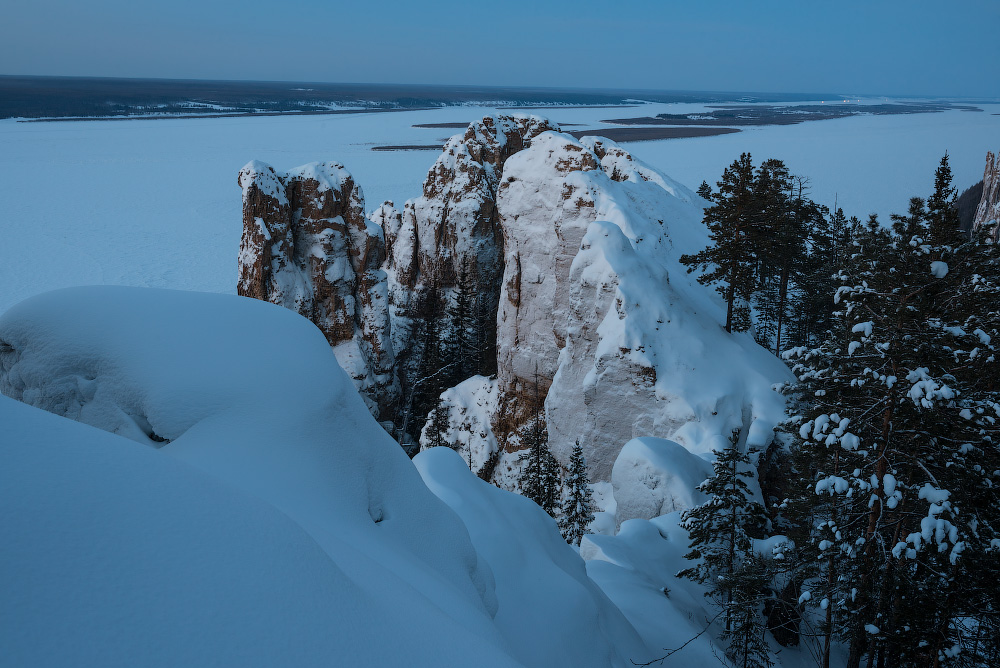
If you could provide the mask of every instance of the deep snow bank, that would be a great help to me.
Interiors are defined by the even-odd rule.
[[[614,463],[611,478],[615,507],[616,527],[631,519],[650,519],[673,512],[687,510],[707,501],[708,497],[698,489],[699,485],[713,474],[712,464],[672,441],[650,437],[644,437],[631,440],[625,444]]]
[[[47,619],[81,620],[104,601],[103,585],[120,569],[151,581],[136,592],[156,588],[160,570],[173,567],[175,585],[202,566],[207,570],[189,586],[230,578],[234,589],[269,562],[276,574],[259,587],[269,593],[287,580],[293,592],[305,586],[291,571],[316,572],[322,597],[310,596],[297,608],[280,596],[272,602],[291,626],[301,624],[304,635],[286,634],[285,643],[305,642],[304,656],[323,655],[366,665],[510,663],[492,618],[497,606],[492,572],[479,558],[460,519],[429,492],[402,451],[373,420],[319,330],[291,311],[259,301],[230,296],[141,289],[101,287],[67,289],[29,299],[0,316],[0,390],[27,403],[132,438],[145,446],[31,412],[24,427],[3,433],[3,470],[43,485],[19,501],[22,484],[2,486],[5,507],[25,510],[2,514],[10,535],[26,536],[6,545],[2,577],[30,582],[16,601],[5,600],[6,632],[37,640]],[[185,644],[189,619],[202,619],[185,609],[194,594],[179,592],[175,598],[131,600],[129,606],[157,628],[149,631],[150,647]],[[218,613],[221,636],[257,628],[251,624],[272,601],[262,594],[259,606],[249,606],[245,595]],[[254,539],[289,543],[288,551],[249,558],[247,571],[230,576],[224,567],[239,570],[240,559],[223,543],[233,531],[237,547],[249,550]],[[106,554],[100,544],[106,532],[120,545],[146,531],[163,536],[142,549],[146,566],[133,565],[134,553]],[[88,553],[74,567],[79,583],[64,599],[65,579],[53,576],[62,565]],[[197,540],[224,522],[235,527],[203,549]],[[322,603],[328,606],[315,623],[297,617]],[[205,521],[186,527],[186,518],[204,505]],[[33,566],[32,554],[52,549],[54,556]],[[143,526],[127,506],[150,510]],[[276,666],[275,651],[263,649],[261,663]],[[49,531],[48,526],[77,528],[68,537]],[[95,658],[113,658],[95,641]],[[97,636],[113,646],[113,628]],[[319,628],[332,639],[311,643]],[[30,449],[37,442],[54,444],[50,450]],[[112,626],[113,606],[100,619]],[[73,524],[78,512],[86,514],[89,522]],[[19,652],[48,651],[19,644]],[[63,465],[58,462],[65,450],[74,455]],[[104,487],[109,491],[93,499],[92,489]],[[224,507],[216,517],[213,493]],[[207,643],[215,625],[205,621]],[[17,612],[35,605],[37,615]],[[121,452],[129,463],[113,464]],[[24,552],[15,560],[11,545]],[[224,643],[211,650],[227,653]]]
[[[344,569],[300,525],[269,504],[163,454],[93,428],[65,420],[0,396],[0,532],[4,536],[0,548],[0,642],[5,666],[263,666],[516,665],[485,638],[459,629],[439,609],[403,591],[390,598]]]
[[[419,453],[414,461],[427,486],[461,517],[479,554],[490,565],[496,579],[498,600],[497,625],[505,636],[517,640],[511,652],[528,666],[628,666],[651,659],[655,651],[646,647],[629,622],[587,575],[585,565],[575,550],[562,539],[554,520],[533,502],[521,496],[498,488],[470,474],[466,462],[451,448],[437,447]]]

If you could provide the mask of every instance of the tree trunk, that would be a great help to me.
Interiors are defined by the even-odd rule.
[[[782,267],[779,291],[778,308],[778,314],[776,332],[775,355],[780,357],[780,347],[784,312],[785,314],[785,304],[787,293],[787,289],[789,278],[789,268],[786,262]]]

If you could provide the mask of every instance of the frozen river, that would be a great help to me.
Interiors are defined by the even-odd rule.
[[[483,107],[449,107],[440,109],[377,114],[33,123],[0,120],[0,311],[33,294],[71,285],[108,284],[165,287],[216,292],[235,292],[242,198],[236,181],[239,168],[253,158],[284,170],[310,161],[333,160],[343,163],[363,187],[369,211],[387,198],[400,204],[419,194],[423,178],[437,155],[431,151],[372,151],[372,146],[440,144],[456,130],[411,127],[416,124],[470,121],[496,110]],[[771,157],[784,159],[793,173],[809,177],[813,198],[831,206],[835,198],[850,216],[905,211],[910,196],[930,194],[937,160],[948,150],[959,190],[981,179],[986,150],[1000,150],[1000,105],[985,105],[983,112],[952,111],[910,115],[862,116],[781,126],[744,127],[740,133],[719,136],[626,143],[632,154],[695,189],[703,179],[715,184],[724,167],[746,150],[758,161]],[[576,108],[533,110],[575,130],[596,126],[603,118],[697,111],[700,106],[655,104],[636,109]]]

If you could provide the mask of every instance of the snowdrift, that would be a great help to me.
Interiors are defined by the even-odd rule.
[[[443,447],[420,454],[414,466],[372,418],[320,331],[290,310],[256,300],[230,296],[130,288],[94,287],[63,290],[30,299],[0,316],[0,389],[12,398],[0,397],[0,532],[0,587],[5,593],[0,630],[5,653],[21,665],[327,665],[624,666],[656,656],[657,649],[617,607],[614,593],[595,584],[575,550],[563,542],[552,519],[531,502],[476,479],[460,455]],[[459,399],[488,404],[489,381],[478,378]]]
[[[25,301],[0,317],[0,390],[43,409],[130,437],[135,443],[4,400],[3,475],[11,477],[3,486],[5,549],[0,575],[5,593],[5,647],[32,665],[48,657],[70,661],[84,639],[94,663],[183,665],[185,657],[218,656],[222,662],[267,665],[349,662],[358,665],[514,665],[492,620],[497,608],[493,575],[478,556],[461,521],[427,489],[404,454],[371,417],[319,330],[291,311],[259,301],[229,296],[142,289],[101,287],[62,290]],[[82,626],[53,643],[39,642],[58,623]],[[135,626],[150,655],[136,653],[141,645],[117,641]],[[241,636],[253,653],[233,653]],[[199,625],[199,645],[187,636],[190,625]],[[123,611],[130,611],[128,624],[118,623]],[[314,585],[317,592],[294,598]]]

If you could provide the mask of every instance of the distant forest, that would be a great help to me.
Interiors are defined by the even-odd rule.
[[[817,93],[795,94],[629,90],[609,90],[384,84],[357,84],[97,78],[0,76],[0,118],[130,117],[157,114],[175,115],[184,114],[333,113],[339,106],[376,110],[436,107],[472,103],[501,103],[509,106],[606,105],[621,106],[633,101],[710,103],[733,102],[789,102],[816,99]]]

